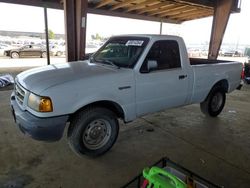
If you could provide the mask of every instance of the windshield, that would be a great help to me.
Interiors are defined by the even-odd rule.
[[[148,42],[149,39],[144,37],[114,37],[109,40],[103,47],[94,54],[93,59],[98,63],[102,63],[109,64],[114,66],[121,67],[133,68],[143,51]]]

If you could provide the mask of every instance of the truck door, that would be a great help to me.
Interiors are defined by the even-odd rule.
[[[178,42],[174,40],[159,40],[154,43],[148,53],[143,63],[139,72],[136,77],[136,106],[137,116],[165,109],[170,107],[174,107],[179,106],[186,104],[187,100],[188,90],[188,72],[183,67],[181,63],[180,52]]]

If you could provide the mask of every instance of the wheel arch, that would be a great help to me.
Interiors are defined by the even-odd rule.
[[[106,100],[101,100],[103,101],[99,101],[93,102],[82,107],[70,115],[68,122],[70,122],[70,124],[67,131],[67,137],[69,137],[72,132],[73,128],[73,125],[72,127],[71,123],[73,119],[76,115],[78,113],[81,111],[85,110],[84,109],[96,107],[102,107],[110,110],[115,113],[118,118],[122,118],[124,121],[125,116],[124,112],[121,106],[115,102]]]
[[[224,92],[227,93],[229,88],[229,85],[228,80],[224,79],[221,80],[216,82],[210,90],[205,99],[206,100],[211,92],[216,88],[218,88],[218,87],[223,89]]]
[[[222,88],[225,92],[226,94],[228,92],[229,88],[229,84],[227,79],[223,79],[215,83],[213,87],[212,87],[210,91],[216,87],[218,87]]]
[[[115,113],[118,118],[120,118],[124,120],[125,116],[125,114],[123,108],[117,103],[113,101],[104,100],[98,101],[90,103],[80,108],[72,114],[70,115],[69,120],[70,122],[74,116],[74,115],[83,110],[87,108],[94,107],[102,107],[110,110]]]

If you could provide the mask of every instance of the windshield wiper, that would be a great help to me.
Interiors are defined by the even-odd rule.
[[[100,59],[101,62],[107,64],[111,65],[119,69],[121,68],[112,61],[107,59]]]

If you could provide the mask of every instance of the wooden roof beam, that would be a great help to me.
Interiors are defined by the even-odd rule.
[[[211,33],[211,37],[210,40],[208,58],[211,59],[217,59],[219,51],[223,38],[228,22],[232,8],[234,4],[234,0],[219,0],[221,1],[217,1],[217,2],[214,13],[213,22]]]

